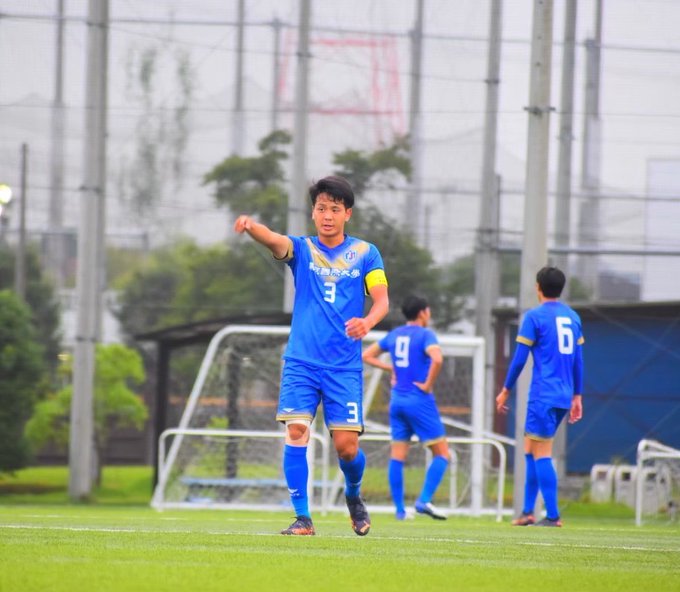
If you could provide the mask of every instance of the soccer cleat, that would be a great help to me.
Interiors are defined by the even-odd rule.
[[[350,497],[346,496],[346,503],[349,511],[352,528],[357,535],[364,536],[370,531],[371,524],[367,509],[365,504],[361,497]]]
[[[415,507],[416,512],[423,514],[428,515],[434,519],[441,520],[446,520],[447,516],[438,509],[431,503],[416,502]]]
[[[563,526],[562,522],[560,518],[554,519],[550,519],[546,517],[534,524],[533,526],[552,527],[561,527]]]
[[[409,509],[407,509],[403,511],[399,511],[395,512],[395,518],[399,521],[412,520],[415,518],[413,510]]]
[[[295,520],[288,528],[281,531],[281,535],[293,535],[306,536],[315,535],[315,530],[311,518],[306,516],[297,516]]]
[[[535,519],[533,514],[529,513],[522,512],[522,514],[517,518],[513,520],[511,524],[514,526],[529,526],[535,524]]]

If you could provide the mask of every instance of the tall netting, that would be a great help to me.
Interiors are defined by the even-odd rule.
[[[159,454],[159,480],[152,503],[156,507],[189,507],[290,509],[288,492],[282,471],[283,427],[275,422],[281,370],[281,357],[287,341],[289,327],[230,326],[218,333],[209,346],[178,427],[163,433]],[[434,503],[451,511],[492,508],[499,501],[496,492],[498,468],[488,464],[481,445],[465,441],[473,431],[478,439],[482,436],[481,424],[474,419],[483,417],[483,352],[478,339],[444,335],[440,337],[445,363],[436,388],[436,396],[451,439],[452,464],[449,478],[444,481]],[[364,411],[366,432],[360,441],[368,459],[362,492],[372,510],[392,511],[387,478],[390,442],[388,420],[390,376],[374,369],[365,371]],[[312,506],[325,510],[344,507],[342,476],[319,409],[319,416],[313,427],[313,440],[307,451],[310,468],[309,494]],[[420,491],[429,457],[421,445],[414,441],[405,469],[406,501],[413,502]],[[364,341],[368,344],[383,336],[373,331]]]

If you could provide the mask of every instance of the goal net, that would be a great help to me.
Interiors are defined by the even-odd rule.
[[[291,509],[282,466],[285,428],[275,422],[281,370],[281,358],[287,342],[290,327],[231,325],[218,332],[210,342],[178,426],[164,432],[159,443],[158,483],[151,503],[156,508]],[[435,395],[447,429],[452,459],[448,477],[441,485],[434,503],[450,513],[495,513],[500,520],[505,464],[505,448],[484,431],[484,346],[481,338],[445,334],[438,335],[445,361],[435,389]],[[387,478],[390,444],[388,419],[390,376],[371,367],[365,370],[364,414],[365,432],[361,439],[361,446],[367,456],[367,466],[361,492],[372,511],[393,511]],[[323,511],[344,509],[344,483],[330,439],[320,416],[313,424],[308,456],[310,467],[309,496],[312,509]],[[405,491],[407,503],[413,504],[423,482],[429,452],[415,440],[405,466]],[[363,341],[367,345],[383,337],[385,332],[371,332]],[[487,454],[487,447],[496,450],[495,455]]]
[[[680,497],[680,450],[665,445],[655,440],[643,439],[638,443],[637,452],[637,463],[635,467],[635,499],[636,525],[641,526],[643,515],[648,518],[666,516],[667,520],[677,521],[678,501]]]

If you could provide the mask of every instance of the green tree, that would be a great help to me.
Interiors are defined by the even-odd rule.
[[[45,276],[42,269],[37,251],[33,245],[29,245],[26,254],[26,292],[25,296],[26,302],[30,309],[30,316],[34,329],[35,338],[41,343],[41,349],[46,368],[53,374],[58,364],[58,356],[61,350],[60,317],[60,306],[52,284]],[[0,290],[13,290],[15,281],[15,270],[16,256],[15,252],[5,245],[0,245]]]
[[[229,246],[221,244],[203,248],[190,241],[183,242],[152,252],[144,265],[135,271],[121,283],[118,316],[126,333],[132,335],[170,326],[251,311],[279,311],[283,292],[283,269],[267,255],[247,244]]]
[[[143,383],[145,376],[141,357],[136,351],[121,344],[100,345],[96,345],[94,388],[94,421],[95,443],[98,461],[97,484],[101,484],[101,467],[106,463],[105,452],[111,434],[115,429],[126,427],[141,429],[148,417],[148,411],[142,399],[132,391],[130,387]],[[36,451],[50,441],[62,447],[66,446],[69,440],[70,427],[69,420],[73,388],[70,384],[37,404],[32,416],[26,425],[25,434]],[[68,358],[62,364],[59,371],[70,378],[73,371],[72,359]]]
[[[363,195],[370,188],[378,184],[389,186],[394,186],[399,180],[410,179],[412,168],[409,156],[409,145],[407,137],[400,137],[390,146],[384,147],[372,152],[368,152],[348,149],[335,155],[332,162],[338,167],[335,173],[348,179],[352,185],[357,195]]]
[[[273,132],[260,141],[258,145],[260,155],[252,157],[230,156],[217,165],[204,176],[204,185],[215,184],[215,202],[228,208],[233,213],[257,213],[263,223],[270,227],[283,230],[286,226],[287,210],[287,194],[283,186],[285,179],[283,162],[288,156],[285,147],[292,141],[289,132],[279,130]]]
[[[473,296],[475,289],[475,255],[471,254],[460,258],[445,268],[444,273],[447,278],[446,282],[449,289],[463,296]],[[519,254],[513,253],[501,253],[499,258],[500,290],[500,295],[519,297],[519,282],[521,258]]]
[[[35,338],[34,326],[31,321],[31,311],[10,290],[1,290],[0,295],[0,472],[12,471],[24,467],[30,458],[28,442],[23,434],[24,426],[32,412],[34,404],[43,388],[44,364],[40,347]]]
[[[350,232],[375,244],[382,254],[390,286],[391,316],[397,322],[402,320],[399,307],[405,296],[411,293],[420,293],[428,298],[434,311],[434,318],[438,326],[445,328],[460,318],[464,300],[463,295],[450,289],[456,285],[449,282],[435,264],[429,251],[419,246],[409,232],[396,230],[393,222],[384,217],[377,208],[369,204],[360,203],[349,224]],[[335,155],[333,161],[337,168],[335,173],[349,179],[359,200],[368,191],[377,187],[391,187],[409,180],[411,173],[411,165],[408,153],[409,146],[406,138],[398,138],[392,146],[384,147],[372,152],[346,150]]]

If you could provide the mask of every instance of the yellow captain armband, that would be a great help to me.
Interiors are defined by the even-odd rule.
[[[368,291],[375,286],[380,285],[388,286],[387,278],[383,269],[375,269],[368,273],[365,278],[365,286],[367,291]]]

